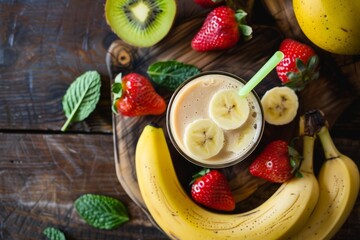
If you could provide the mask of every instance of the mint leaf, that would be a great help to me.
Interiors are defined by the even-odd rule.
[[[53,240],[66,240],[64,233],[57,229],[53,227],[46,227],[48,228],[44,229],[43,234],[48,238],[46,239]]]
[[[180,84],[189,78],[195,75],[200,73],[200,70],[194,66],[173,60],[169,61],[157,62],[153,64],[148,67],[147,73],[152,80],[158,85],[165,88],[170,91],[174,91]]]
[[[101,82],[99,73],[95,71],[88,71],[80,76],[70,85],[65,94],[62,101],[63,107],[64,112],[67,118],[66,122],[60,130],[65,132],[70,123],[83,120],[89,116],[94,110],[100,98],[100,94]]]
[[[116,228],[129,220],[129,216],[126,208],[123,203],[116,199],[107,196],[91,194],[85,194],[78,198],[75,202],[75,209],[84,220],[90,225],[96,228],[110,230]]]

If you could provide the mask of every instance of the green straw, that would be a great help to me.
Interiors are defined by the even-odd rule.
[[[252,78],[240,89],[238,94],[242,97],[246,97],[251,91],[253,89],[276,67],[279,62],[283,59],[284,55],[281,51],[278,51],[274,53],[274,54]]]

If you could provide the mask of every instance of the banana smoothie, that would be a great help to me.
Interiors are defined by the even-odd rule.
[[[237,92],[244,84],[243,80],[234,75],[223,72],[206,72],[198,75],[187,81],[175,91],[170,101],[167,112],[167,128],[169,135],[171,141],[180,154],[193,163],[201,166],[214,168],[219,167],[226,167],[244,160],[256,147],[259,142],[263,132],[264,124],[263,113],[259,99],[255,92],[251,92],[247,97],[240,97]]]

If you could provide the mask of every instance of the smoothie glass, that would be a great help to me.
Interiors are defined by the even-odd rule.
[[[213,95],[219,91],[225,89],[234,89],[238,91],[246,82],[238,76],[226,72],[218,71],[207,71],[192,77],[179,86],[173,94],[168,105],[166,117],[166,124],[169,137],[176,150],[186,159],[195,164],[203,167],[214,168],[221,168],[230,166],[240,162],[247,158],[254,150],[260,141],[264,130],[264,122],[263,111],[259,97],[253,89],[246,97],[250,109],[250,113],[245,123],[237,129],[231,130],[227,130],[223,129],[224,137],[224,143],[222,148],[218,154],[206,159],[199,158],[191,154],[184,144],[184,134],[187,125],[198,119],[210,119],[209,112],[209,103]]]

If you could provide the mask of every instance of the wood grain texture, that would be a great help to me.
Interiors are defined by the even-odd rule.
[[[90,120],[75,125],[69,130],[84,131],[94,131],[111,132],[111,118],[109,90],[109,82],[107,77],[104,58],[106,53],[106,39],[112,34],[107,25],[103,16],[103,7],[104,1],[85,0],[81,1],[68,0],[64,1],[52,1],[48,0],[30,1],[0,1],[0,52],[3,52],[3,61],[0,61],[0,129],[26,129],[59,130],[65,120],[61,102],[66,90],[76,77],[88,70],[97,70],[102,76],[102,98],[99,104],[102,111],[95,111]]]
[[[112,135],[75,135],[9,134],[0,134],[0,239],[12,240],[33,239],[44,239],[42,232],[47,226],[53,226],[62,230],[69,239],[121,239],[166,239],[161,232],[153,229],[147,218],[135,203],[131,201],[117,180],[114,168],[114,158],[112,150]],[[112,231],[96,230],[85,223],[78,215],[73,204],[78,197],[86,193],[103,194],[123,201],[130,213],[131,221],[117,229]]]

